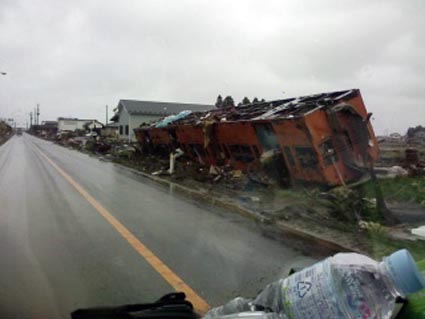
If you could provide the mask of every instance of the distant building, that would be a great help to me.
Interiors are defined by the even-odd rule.
[[[101,129],[100,134],[102,137],[117,138],[118,136],[118,126],[113,123],[105,126]]]
[[[102,128],[104,125],[98,121],[94,119],[84,119],[70,118],[66,118],[60,117],[57,122],[58,132],[67,131],[73,132],[79,130],[87,130],[87,128],[91,130],[94,129],[98,128]]]
[[[404,137],[400,134],[395,132],[396,133],[392,133],[388,136],[394,139],[400,140],[400,142],[403,138]]]
[[[43,121],[42,120],[41,125],[52,126],[57,126],[58,124],[58,122],[56,121]]]
[[[9,125],[8,125],[6,121],[0,119],[0,138],[4,138],[2,137],[9,135],[12,131],[12,127]]]
[[[408,144],[425,145],[425,131],[418,131],[413,134],[413,137],[410,138],[408,142],[410,143]]]
[[[399,145],[405,144],[405,137],[398,133],[391,133],[391,134],[383,136],[377,136],[378,143],[382,145],[386,145],[390,146]]]
[[[58,127],[57,129],[58,123],[57,121],[41,121],[43,122],[39,125],[32,125],[31,127],[31,131],[35,133],[37,135],[45,137],[54,137],[57,133]]]
[[[133,130],[144,123],[149,123],[160,119],[166,116],[178,113],[185,110],[196,111],[204,111],[215,108],[213,105],[192,104],[182,103],[158,102],[149,101],[127,100],[120,100],[116,109],[116,113],[110,120],[117,123],[120,138],[135,141],[136,138]]]

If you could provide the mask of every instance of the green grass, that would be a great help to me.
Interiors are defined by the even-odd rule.
[[[392,201],[408,203],[416,203],[425,207],[425,178],[421,177],[399,177],[392,179],[380,179],[379,181],[384,197],[386,201]],[[388,237],[386,233],[381,231],[373,229],[369,231],[368,243],[369,241],[369,250],[374,258],[379,259],[390,254],[399,249],[405,248],[409,250],[417,261],[425,259],[425,241],[419,240],[415,241],[405,240],[398,240]],[[371,198],[375,196],[373,184],[369,181],[368,183],[362,185],[361,188],[364,196]]]
[[[383,150],[382,152],[381,150],[380,158],[389,158],[400,159],[404,157],[404,152],[397,150]]]
[[[421,177],[399,177],[392,179],[380,179],[379,182],[383,193],[386,200],[389,201],[410,202],[417,203],[425,207],[425,178]],[[371,180],[361,186],[365,196],[370,198],[374,198],[375,194],[373,186]]]
[[[369,250],[373,258],[379,260],[383,258],[381,257],[387,256],[400,249],[405,248],[409,250],[417,262],[418,261],[425,259],[425,241],[419,240],[415,241],[405,240],[396,240],[388,237],[387,235],[380,232],[376,233],[372,230],[369,234]]]
[[[302,191],[295,190],[289,189],[278,189],[273,193],[276,196],[283,198],[289,198],[300,199],[305,200],[306,197],[304,192]]]

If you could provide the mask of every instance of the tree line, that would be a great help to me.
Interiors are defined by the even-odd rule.
[[[215,104],[216,108],[223,108],[234,107],[235,105],[234,99],[230,95],[225,97],[224,100],[221,95],[218,95],[217,99]],[[266,102],[264,98],[260,100],[256,97],[255,96],[251,103],[248,97],[244,97],[242,101],[237,104],[237,106],[244,105],[255,104],[262,103]]]
[[[416,133],[423,131],[425,131],[425,127],[424,127],[420,125],[419,125],[415,127],[409,127],[407,131],[407,138],[410,139],[408,138],[412,138],[414,137]]]

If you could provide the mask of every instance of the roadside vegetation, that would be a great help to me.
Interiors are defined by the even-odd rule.
[[[405,248],[409,250],[417,261],[425,260],[425,245],[424,241],[420,240],[405,240],[395,239],[389,236],[387,230],[369,230],[368,233],[369,241],[368,239],[369,251],[373,258],[381,259],[385,256],[389,255],[395,251],[400,249]]]
[[[12,135],[12,129],[6,122],[2,121],[0,121],[0,145],[1,145],[7,141]]]
[[[379,181],[384,197],[386,201],[393,201],[411,203],[415,203],[419,204],[425,208],[425,178],[421,177],[397,177],[390,179],[383,179]],[[374,196],[374,191],[373,186],[371,182],[367,182],[362,186],[365,196],[371,198]]]

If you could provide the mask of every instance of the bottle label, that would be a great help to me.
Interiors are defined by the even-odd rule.
[[[362,265],[362,267],[355,265],[340,267],[336,264],[334,268],[334,273],[339,279],[340,289],[344,294],[340,297],[348,311],[350,312],[353,318],[366,319],[376,319],[378,316],[377,310],[384,307],[383,303],[378,309],[374,309],[371,305],[370,302],[372,298],[373,290],[371,289],[376,289],[380,296],[380,300],[385,303],[392,299],[390,292],[386,288],[381,280],[376,280],[374,276],[374,268],[367,265]],[[370,286],[372,282],[374,286]]]
[[[331,282],[329,267],[329,263],[325,260],[301,271],[285,279],[282,286],[282,295],[284,311],[290,319],[318,319],[341,318],[343,317],[336,302],[335,294]]]

